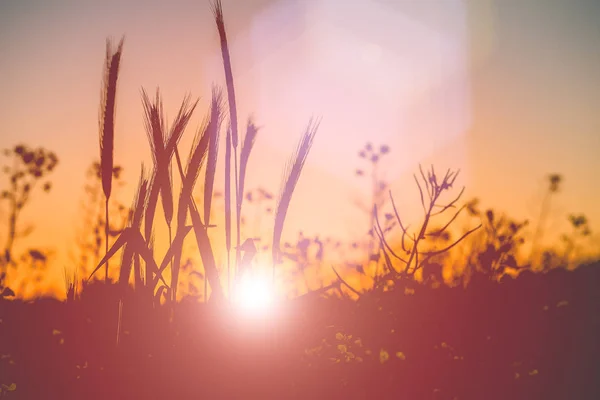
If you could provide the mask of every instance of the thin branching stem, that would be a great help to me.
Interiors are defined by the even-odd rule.
[[[396,254],[390,246],[385,238],[383,230],[382,231],[377,213],[376,205],[374,208],[375,219],[376,225],[374,228],[376,228],[375,231],[379,237],[381,244],[396,258],[406,264],[408,262],[407,261],[403,259],[403,258]]]
[[[361,293],[357,290],[355,289],[343,279],[333,266],[332,265],[332,269],[337,278],[339,282],[345,286],[351,291],[355,294],[360,297],[361,295]]]

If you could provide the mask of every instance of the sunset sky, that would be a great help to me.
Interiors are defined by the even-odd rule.
[[[245,1],[223,0],[238,99],[240,125],[252,114],[261,129],[249,167],[247,188],[262,186],[277,193],[283,167],[311,116],[322,116],[322,123],[290,208],[284,234],[295,237],[298,231],[349,239],[362,235],[368,220],[353,203],[369,186],[353,174],[361,165],[357,153],[366,142],[391,145],[391,153],[382,167],[405,214],[418,213],[418,194],[410,177],[420,162],[434,163],[440,171],[448,167],[462,169],[460,184],[467,186],[466,199],[477,195],[485,204],[520,218],[537,217],[547,173],[561,173],[566,181],[553,206],[555,220],[564,220],[569,212],[586,213],[593,229],[600,230],[600,186],[598,182],[600,139],[600,3],[590,0],[439,0],[435,1],[331,0],[313,1],[259,0]],[[120,195],[121,202],[130,204],[141,161],[152,162],[143,126],[140,87],[152,92],[160,85],[170,119],[186,93],[202,100],[181,144],[185,155],[194,133],[207,111],[212,83],[224,84],[218,36],[208,1],[174,1],[4,0],[0,1],[0,149],[21,143],[55,150],[61,162],[53,177],[53,193],[35,196],[23,222],[36,224],[36,231],[19,248],[32,244],[57,250],[56,270],[59,277],[77,228],[87,166],[99,156],[97,120],[106,37],[126,36],[117,96],[116,163],[125,167],[125,179],[130,185]],[[1,223],[0,240],[5,241],[5,223]]]

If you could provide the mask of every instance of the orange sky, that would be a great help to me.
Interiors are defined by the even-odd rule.
[[[564,189],[553,204],[559,221],[569,212],[585,212],[596,229],[600,228],[600,190],[594,173],[599,170],[600,120],[596,108],[600,101],[600,57],[598,19],[600,8],[591,1],[538,1],[508,2],[488,0],[407,1],[387,2],[374,0],[301,2],[267,0],[238,2],[223,0],[237,88],[240,124],[252,113],[261,129],[249,168],[247,189],[260,185],[277,192],[283,166],[311,115],[322,115],[323,121],[288,215],[285,232],[294,239],[299,230],[347,239],[356,237],[368,220],[351,203],[367,186],[352,173],[360,163],[356,153],[368,141],[392,146],[392,154],[383,166],[405,214],[418,213],[418,194],[409,178],[419,161],[432,162],[440,168],[460,168],[468,197],[479,196],[487,204],[519,217],[537,216],[546,173],[557,172],[565,175]],[[202,98],[200,112],[196,114],[181,145],[186,149],[207,108],[211,82],[223,83],[217,34],[207,1],[144,2],[38,1],[3,2],[0,8],[0,116],[1,122],[0,149],[22,142],[56,151],[61,162],[53,177],[54,188],[50,196],[37,195],[22,217],[37,226],[27,243],[56,248],[58,260],[53,267],[59,278],[75,233],[86,168],[99,153],[97,119],[105,37],[126,35],[117,105],[116,162],[124,166],[126,182],[136,183],[140,162],[150,163],[139,92],[141,86],[150,91],[161,86],[168,114],[172,117],[185,92]],[[134,185],[123,190],[121,201],[129,205]]]

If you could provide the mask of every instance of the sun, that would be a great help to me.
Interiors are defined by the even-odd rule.
[[[272,313],[275,307],[275,293],[271,279],[265,275],[247,273],[240,277],[233,288],[232,299],[234,306],[242,314],[250,316],[264,316]]]

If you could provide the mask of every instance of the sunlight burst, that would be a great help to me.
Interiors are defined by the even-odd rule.
[[[243,313],[251,316],[256,315],[263,315],[272,311],[274,307],[275,299],[273,286],[270,279],[265,275],[259,275],[247,274],[242,276],[235,286],[233,294],[233,302],[236,308]]]

